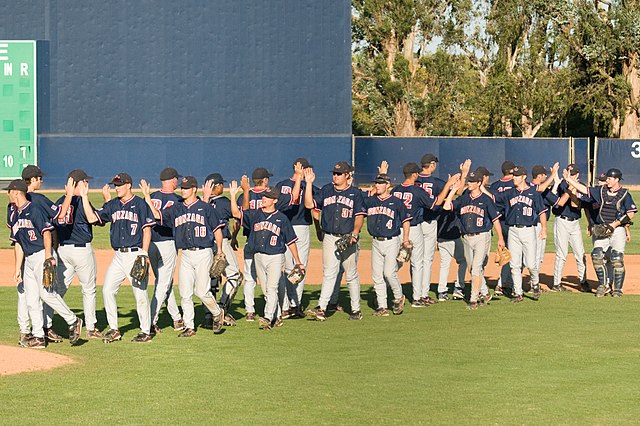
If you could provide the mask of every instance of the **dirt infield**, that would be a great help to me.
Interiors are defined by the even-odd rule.
[[[16,347],[4,346],[0,346],[0,376],[16,374],[27,372],[42,371],[51,369],[65,365],[74,362],[71,358],[61,355],[51,353],[47,351],[41,351]]]
[[[626,277],[624,287],[625,294],[640,294],[640,255],[625,256]],[[14,286],[12,279],[14,264],[13,250],[0,250],[0,286]],[[307,282],[318,285],[322,279],[321,250],[311,250]],[[367,250],[361,250],[359,258],[359,268],[361,283],[366,284],[372,283],[371,276],[371,252]],[[576,264],[572,254],[570,254],[564,268],[564,284],[571,289],[577,289],[578,285]],[[552,284],[553,278],[553,269],[555,258],[554,253],[546,253],[544,259],[540,279],[543,286]],[[113,255],[113,250],[97,250],[96,255],[98,266],[98,283],[101,284],[105,273]],[[493,286],[498,277],[498,267],[491,261],[487,268],[486,273],[490,286]],[[439,275],[439,255],[437,251],[434,260],[431,282],[437,283]],[[592,287],[596,286],[596,278],[589,258],[587,255],[587,278],[592,283]],[[406,283],[410,281],[409,268],[406,264],[400,271],[401,282]],[[452,266],[449,274],[448,283],[454,282],[456,267]],[[242,253],[238,251],[237,256],[240,263],[242,260]],[[493,253],[490,259],[493,260]]]

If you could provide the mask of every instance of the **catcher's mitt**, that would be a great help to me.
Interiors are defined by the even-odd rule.
[[[336,252],[341,255],[351,247],[358,243],[358,237],[351,234],[346,234],[341,237],[335,242]]]
[[[137,281],[143,281],[147,278],[148,274],[149,265],[148,260],[148,256],[143,254],[137,256],[134,262],[130,272],[130,276]]]
[[[398,254],[396,258],[396,261],[401,264],[410,261],[413,248],[413,244],[409,241],[407,242],[402,244],[399,250]]]
[[[43,264],[43,277],[42,284],[45,289],[51,289],[55,285],[57,280],[56,267],[56,262],[55,258],[51,257],[45,260]]]
[[[305,271],[303,265],[297,264],[287,276],[287,278],[291,284],[296,285],[300,283],[305,277],[306,272]]]
[[[222,275],[229,264],[223,252],[220,252],[215,255],[211,266],[209,270],[209,274],[211,278],[219,279]]]
[[[505,247],[497,247],[495,254],[495,262],[499,267],[506,265],[510,261],[512,257],[510,251]]]
[[[610,237],[613,234],[614,228],[612,227],[608,224],[595,224],[592,228],[592,235],[597,239],[601,239]]]

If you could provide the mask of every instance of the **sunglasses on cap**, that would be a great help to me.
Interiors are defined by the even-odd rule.
[[[341,176],[345,174],[346,173],[338,172],[332,172],[333,176]]]

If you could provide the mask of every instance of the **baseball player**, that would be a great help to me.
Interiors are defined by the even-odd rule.
[[[149,261],[155,277],[155,284],[150,306],[151,313],[152,333],[158,333],[162,331],[157,324],[161,307],[166,300],[167,309],[173,321],[173,327],[175,331],[184,331],[185,325],[177,305],[173,287],[173,279],[177,258],[177,251],[172,228],[157,223],[152,229],[151,243],[149,247]],[[150,194],[152,205],[158,211],[167,209],[183,200],[175,192],[178,185],[178,179],[182,177],[175,168],[167,167],[160,172],[161,189]]]
[[[628,190],[619,185],[623,176],[621,170],[612,167],[606,173],[606,185],[597,187],[587,187],[576,180],[565,170],[563,174],[564,179],[584,196],[580,198],[585,201],[598,204],[598,214],[595,218],[596,225],[605,225],[609,232],[608,236],[596,236],[592,253],[592,261],[599,281],[596,296],[601,297],[605,295],[605,288],[607,284],[607,272],[606,263],[610,262],[613,268],[613,297],[621,297],[623,293],[622,289],[625,275],[624,262],[624,252],[627,236],[624,226],[630,222],[637,211],[637,208]]]
[[[43,327],[43,317],[42,304],[45,303],[58,312],[69,326],[69,341],[73,346],[77,343],[81,333],[82,321],[68,307],[60,296],[51,288],[45,289],[43,285],[43,266],[46,258],[54,262],[52,243],[52,232],[54,227],[45,208],[31,202],[27,198],[28,186],[24,180],[19,179],[13,181],[4,189],[8,191],[9,200],[16,206],[12,214],[8,219],[8,224],[10,228],[10,239],[14,243],[15,265],[14,280],[18,283],[23,282],[24,294],[30,319],[32,324],[32,335],[22,343],[26,347],[40,349],[46,347],[45,333]]]
[[[375,193],[363,200],[367,215],[367,229],[372,237],[372,251],[371,255],[372,275],[377,301],[377,308],[373,315],[382,317],[389,316],[387,305],[387,285],[391,288],[393,295],[393,314],[398,315],[404,311],[405,298],[400,281],[397,274],[398,266],[396,259],[401,243],[400,233],[402,228],[402,243],[408,245],[409,241],[411,216],[401,198],[390,195],[391,181],[387,174],[379,174],[375,179]]]
[[[593,237],[592,230],[593,226],[599,213],[599,203],[588,203],[581,200],[581,204],[585,211],[588,224],[587,231],[587,235],[591,237],[593,245],[596,239],[594,235]],[[607,275],[607,282],[605,286],[604,294],[610,294],[612,290],[613,280],[613,270],[611,262],[606,262]],[[607,177],[605,172],[601,172],[598,177],[597,186],[606,186]],[[625,228],[627,232],[627,242],[630,242],[629,224],[625,224]],[[588,287],[581,288],[583,292],[591,293],[591,288],[587,282]]]
[[[197,197],[198,185],[194,176],[183,177],[180,184],[182,201],[160,211],[156,209],[151,198],[149,185],[145,180],[141,180],[140,184],[144,197],[154,216],[164,226],[170,227],[174,234],[176,246],[181,252],[179,271],[179,289],[184,316],[185,328],[178,337],[192,337],[196,334],[194,321],[195,313],[193,298],[194,293],[213,315],[213,329],[216,334],[221,332],[224,319],[224,311],[217,303],[210,290],[210,281],[209,270],[212,264],[214,254],[212,248],[215,241],[218,254],[222,252],[222,229],[225,225],[211,205]]]
[[[459,221],[455,213],[445,211],[440,213],[438,220],[438,231],[437,239],[440,256],[440,269],[437,293],[438,301],[448,301],[448,277],[452,261],[455,259],[458,267],[457,277],[454,285],[453,298],[456,300],[464,299],[464,286],[467,264],[464,254],[464,248]]]
[[[151,319],[147,289],[148,277],[140,281],[133,279],[130,274],[133,265],[138,255],[147,256],[151,239],[151,228],[156,222],[150,208],[145,201],[132,193],[132,177],[126,173],[117,173],[109,183],[115,186],[117,198],[106,202],[99,210],[93,210],[88,198],[88,187],[86,183],[80,184],[80,191],[87,220],[92,224],[96,223],[101,225],[107,222],[111,222],[110,233],[110,241],[115,253],[106,273],[103,288],[104,303],[109,329],[104,335],[103,342],[108,343],[121,340],[122,336],[119,330],[116,295],[121,284],[125,278],[131,282],[141,331],[131,341],[141,343],[151,342]]]
[[[282,326],[282,321],[278,314],[279,299],[284,299],[285,290],[281,283],[281,277],[285,262],[285,252],[289,249],[296,264],[304,268],[298,254],[296,243],[297,238],[294,230],[288,218],[275,208],[280,195],[279,191],[273,186],[268,187],[263,191],[262,206],[258,209],[240,210],[235,199],[239,189],[235,181],[230,185],[231,209],[234,216],[251,229],[247,242],[250,251],[254,256],[255,269],[266,301],[264,314],[259,320],[260,329],[269,330],[273,326]]]
[[[348,163],[341,161],[336,164],[332,171],[332,183],[325,185],[318,191],[314,193],[313,186],[315,175],[311,168],[305,170],[305,178],[306,184],[304,196],[305,207],[321,210],[321,225],[323,233],[322,249],[323,263],[323,278],[318,306],[306,312],[320,322],[326,320],[326,311],[332,294],[336,285],[336,280],[341,264],[344,270],[349,289],[351,304],[350,320],[362,320],[360,305],[360,285],[357,267],[359,233],[362,227],[366,213],[361,190],[352,186],[348,183],[349,175],[353,172],[353,168]],[[344,236],[350,236],[351,245],[347,250],[341,253],[336,252],[336,242]]]
[[[581,202],[578,196],[578,192],[563,179],[558,186],[557,191],[557,195],[561,197],[551,210],[555,216],[554,227],[555,260],[554,269],[554,278],[552,291],[567,291],[561,284],[562,280],[562,273],[566,260],[569,244],[576,260],[578,275],[582,291],[590,292],[590,287],[586,280],[586,262],[585,251],[582,236],[582,232],[579,221],[581,217]],[[569,164],[566,169],[573,178],[579,180],[579,168],[574,164]],[[562,198],[563,194],[567,194],[568,198]]]
[[[293,203],[292,208],[288,209],[283,212],[290,221],[297,237],[296,244],[301,261],[306,269],[310,251],[310,228],[313,221],[310,209],[305,208],[300,196]],[[304,318],[305,316],[301,305],[304,288],[304,279],[296,286],[292,285],[286,277],[294,267],[295,263],[291,252],[289,250],[285,252],[285,267],[282,279],[286,289],[286,296],[282,307],[283,311],[283,319],[292,318]],[[276,184],[276,187],[280,193],[287,194],[291,194],[297,182],[300,181],[300,191],[303,192],[306,184],[302,180],[304,177],[304,169],[310,168],[311,166],[306,158],[297,158],[293,163],[293,176]]]
[[[408,163],[403,166],[403,174],[405,179],[401,185],[396,186],[393,190],[393,195],[402,200],[409,214],[412,218],[410,224],[409,239],[413,245],[412,255],[410,261],[412,288],[412,307],[418,308],[428,306],[422,298],[424,294],[428,294],[430,288],[423,289],[422,287],[426,282],[423,278],[424,256],[424,238],[421,225],[424,220],[424,209],[434,209],[435,201],[434,197],[416,185],[416,181],[421,168],[415,163]],[[404,233],[401,234],[404,239]]]
[[[466,264],[470,266],[472,278],[472,288],[468,308],[474,310],[478,308],[478,300],[483,280],[485,267],[491,244],[491,229],[495,226],[498,237],[498,246],[504,247],[505,243],[501,232],[499,219],[500,215],[496,207],[492,196],[482,192],[481,185],[485,176],[475,171],[468,174],[467,179],[467,190],[459,197],[453,200],[455,194],[462,185],[461,181],[453,186],[444,204],[444,209],[453,212],[459,219],[460,227],[466,260]],[[482,298],[488,302],[491,296]]]
[[[536,261],[537,247],[538,242],[546,233],[546,209],[541,194],[535,187],[529,186],[526,182],[527,170],[522,166],[514,166],[513,171],[513,180],[514,188],[503,191],[496,198],[504,208],[506,217],[505,222],[509,228],[508,241],[508,246],[512,256],[510,264],[514,286],[514,294],[511,302],[518,303],[523,301],[522,272],[523,254],[525,266],[529,269],[534,301],[540,299],[539,273]],[[539,221],[542,225],[540,231],[536,231],[536,225]]]
[[[491,184],[487,189],[496,197],[496,205],[500,213],[501,229],[503,234],[503,238],[508,248],[508,233],[509,235],[508,225],[506,222],[505,207],[501,203],[499,194],[513,188],[514,187],[513,178],[513,170],[515,165],[511,160],[507,160],[502,163],[501,168],[503,175],[501,179]],[[499,279],[495,289],[495,295],[500,296],[504,295],[511,296],[513,289],[513,282],[510,267],[510,265],[504,265],[501,270]]]
[[[93,233],[92,225],[88,221],[83,208],[78,183],[83,183],[91,179],[84,170],[76,169],[69,173],[67,183],[65,187],[66,194],[58,199],[56,204],[60,213],[55,222],[59,243],[57,251],[58,259],[57,271],[58,275],[58,293],[63,298],[72,282],[74,275],[77,275],[82,289],[84,318],[87,338],[92,339],[100,339],[104,337],[100,331],[95,328],[96,322],[96,278],[97,268],[95,254],[92,247]]]
[[[545,215],[548,223],[551,213],[551,208],[558,202],[557,189],[560,182],[557,172],[560,163],[555,163],[551,169],[550,174],[545,167],[540,165],[533,166],[532,171],[532,177],[531,184],[540,192],[547,211]],[[538,243],[537,248],[536,261],[539,272],[542,266],[546,245],[546,234]],[[536,231],[540,233],[542,223],[538,222],[536,226]],[[567,291],[564,287],[554,289],[552,286],[551,291]],[[552,189],[550,185],[555,182]]]

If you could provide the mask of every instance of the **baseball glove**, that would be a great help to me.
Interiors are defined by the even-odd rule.
[[[303,267],[303,265],[297,264],[287,276],[287,278],[291,284],[296,285],[300,283],[305,277],[306,272],[305,271]]]
[[[56,267],[56,263],[55,258],[51,257],[45,260],[43,266],[43,277],[42,284],[45,289],[51,289],[55,285],[57,280]]]
[[[211,266],[209,270],[209,274],[211,278],[219,279],[222,275],[229,264],[223,252],[220,252],[215,255]]]
[[[413,244],[409,241],[407,242],[402,244],[399,250],[398,254],[396,258],[396,261],[401,264],[410,261],[413,248]]]
[[[595,224],[592,228],[592,235],[597,239],[601,239],[610,237],[613,234],[614,228],[612,227],[608,224]]]
[[[511,260],[512,256],[509,250],[505,247],[497,247],[495,255],[495,263],[499,266],[501,267],[507,264]]]
[[[148,260],[148,256],[144,255],[138,255],[135,260],[131,269],[130,275],[134,280],[139,281],[143,281],[147,278],[148,274],[149,265]]]
[[[358,237],[351,234],[346,234],[338,239],[335,243],[336,248],[336,252],[341,255],[342,254],[358,242]]]

